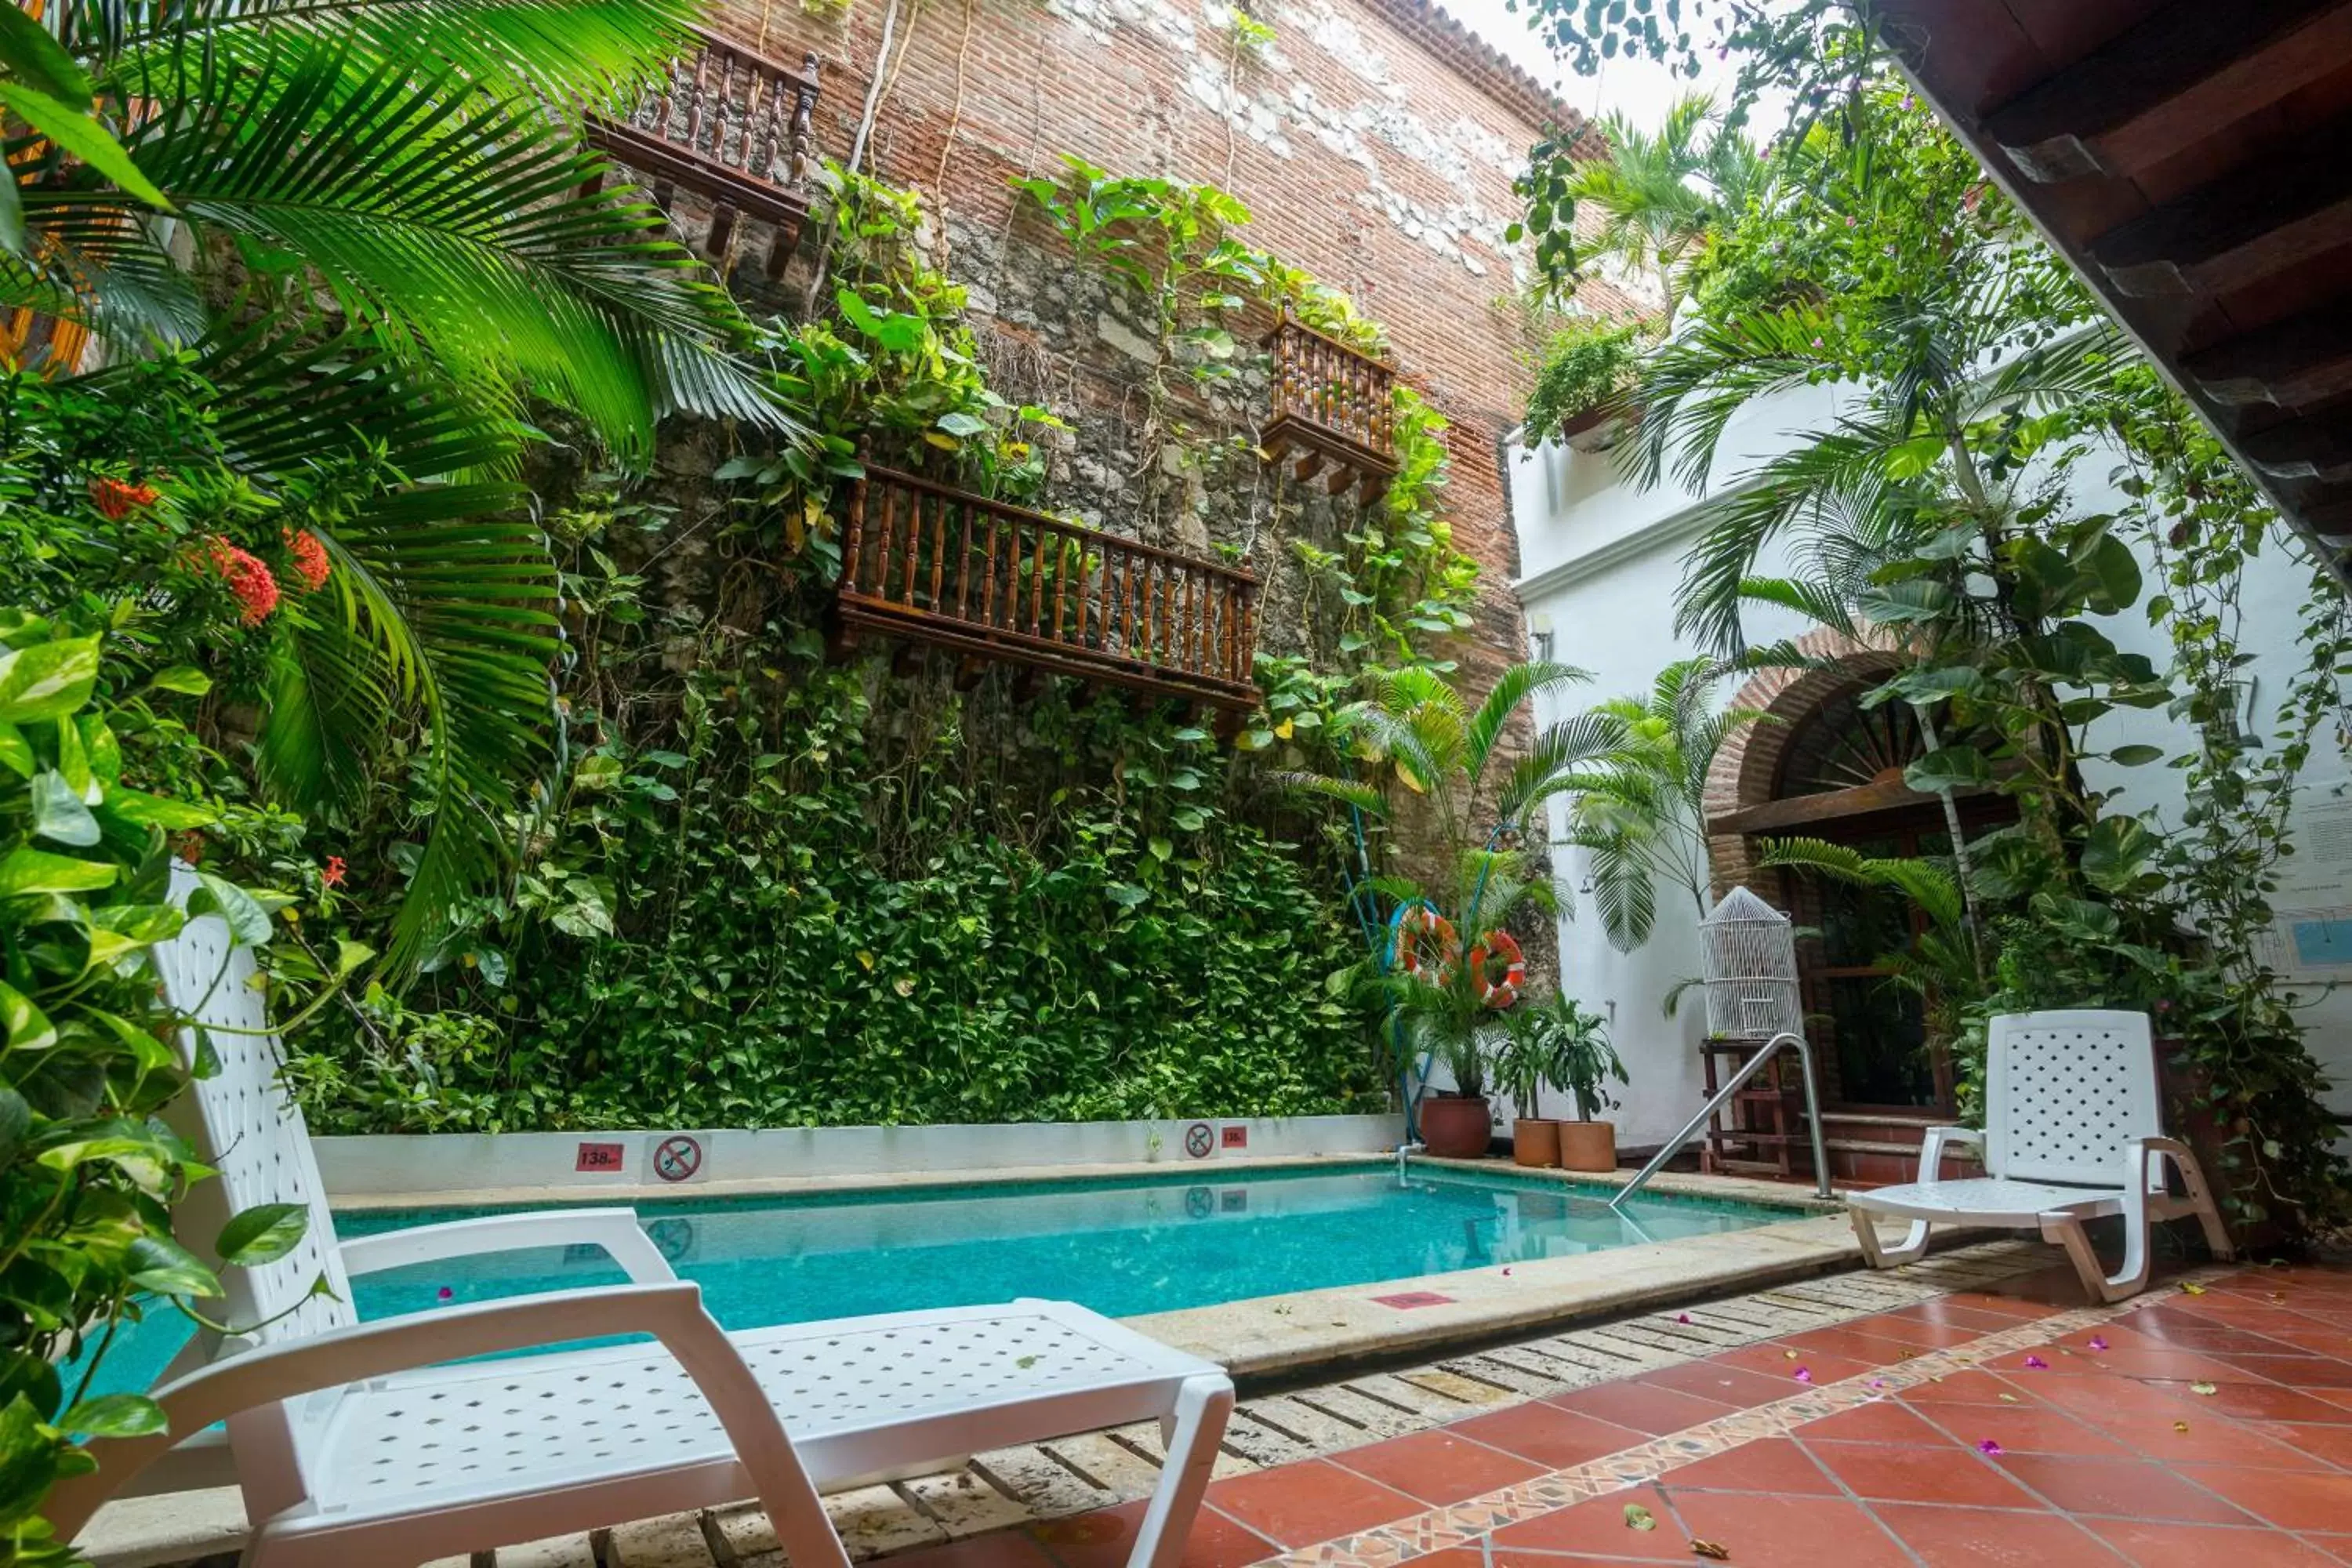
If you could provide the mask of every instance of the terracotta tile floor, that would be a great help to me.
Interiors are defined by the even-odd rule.
[[[1570,1568],[1700,1561],[1695,1542],[1711,1542],[1743,1568],[2003,1568],[2026,1564],[2254,1568],[2352,1563],[2352,1267],[2202,1268],[2113,1309],[2087,1306],[2063,1270],[2025,1277],[2003,1295],[1961,1295],[1480,1415],[1450,1426],[1214,1483],[1184,1558],[1188,1568]],[[930,1550],[908,1568],[1117,1568],[1134,1531],[1139,1503]]]

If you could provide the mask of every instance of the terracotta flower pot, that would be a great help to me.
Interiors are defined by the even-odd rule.
[[[1486,1155],[1490,1139],[1491,1118],[1488,1101],[1484,1098],[1436,1097],[1424,1100],[1420,1109],[1420,1128],[1427,1153],[1437,1158],[1476,1159]]]
[[[1614,1170],[1617,1165],[1613,1123],[1603,1121],[1562,1121],[1556,1124],[1561,1167],[1572,1171],[1601,1172]]]
[[[1551,1119],[1520,1118],[1513,1121],[1513,1153],[1515,1163],[1520,1166],[1538,1168],[1557,1167],[1559,1163],[1559,1122]]]

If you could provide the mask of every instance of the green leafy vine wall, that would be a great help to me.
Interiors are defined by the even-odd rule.
[[[369,988],[304,1041],[290,1076],[322,1131],[441,1131],[682,1124],[755,1126],[1332,1112],[1381,1107],[1388,1092],[1370,1016],[1345,980],[1364,949],[1341,900],[1347,828],[1271,784],[1276,771],[1335,763],[1319,738],[1370,668],[1445,664],[1445,640],[1466,627],[1475,573],[1444,523],[1443,419],[1410,391],[1400,392],[1401,477],[1381,503],[1356,511],[1269,480],[1234,416],[1264,407],[1259,335],[1279,308],[1375,345],[1379,329],[1302,272],[1238,241],[1248,215],[1222,193],[1072,165],[1066,182],[1034,190],[1040,237],[1016,259],[1034,287],[1134,321],[1144,454],[1123,468],[1101,454],[1101,399],[1050,395],[1052,377],[999,375],[1006,350],[967,325],[968,289],[937,261],[978,255],[987,237],[937,231],[913,195],[832,170],[835,239],[812,291],[832,308],[774,331],[777,373],[814,416],[813,444],[744,447],[712,426],[680,430],[643,482],[555,468],[534,477],[564,577],[566,762],[561,788],[509,824],[519,872],[499,895],[476,900],[410,988]],[[1268,581],[1259,675],[1270,701],[1228,746],[1191,714],[998,668],[969,686],[906,649],[829,658],[824,609],[838,565],[839,488],[866,456],[1050,510],[1067,496],[1097,502],[1087,521],[1244,561]],[[339,919],[354,928],[412,855],[415,818],[396,807],[352,823]],[[1140,482],[1118,490],[1085,482],[1096,469]]]

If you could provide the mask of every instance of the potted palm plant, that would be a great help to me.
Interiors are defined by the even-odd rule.
[[[1391,977],[1391,998],[1404,1046],[1412,1057],[1444,1064],[1453,1088],[1425,1095],[1419,1107],[1420,1135],[1430,1155],[1445,1158],[1481,1158],[1488,1152],[1493,1111],[1486,1092],[1491,1065],[1500,1058],[1510,1038],[1502,1016],[1490,1008],[1476,980],[1465,965],[1452,963],[1421,972],[1404,971]]]
[[[1576,1119],[1549,1124],[1560,1167],[1574,1171],[1609,1171],[1616,1167],[1613,1123],[1596,1119],[1595,1112],[1613,1109],[1616,1103],[1604,1089],[1604,1080],[1612,1077],[1622,1085],[1630,1079],[1607,1037],[1604,1019],[1565,994],[1557,993],[1547,1001],[1516,1009],[1511,1023],[1512,1042],[1507,1057],[1517,1075],[1531,1075],[1537,1088],[1549,1087],[1570,1098]],[[1522,1106],[1531,1105],[1535,1095],[1531,1091]]]

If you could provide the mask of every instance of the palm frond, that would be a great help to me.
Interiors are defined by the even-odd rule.
[[[553,713],[548,673],[556,654],[556,570],[535,527],[512,516],[524,493],[506,484],[419,485],[388,495],[326,536],[341,625],[297,628],[299,659],[312,700],[294,717],[299,732],[276,741],[270,775],[290,788],[333,789],[342,777],[331,758],[299,756],[301,744],[324,744],[358,700],[386,695],[414,708],[424,733],[423,764],[432,797],[425,846],[394,924],[387,963],[408,970],[429,954],[448,912],[485,878],[502,852],[496,813],[542,777]]]
[[[1591,680],[1591,671],[1552,661],[1530,660],[1514,664],[1503,671],[1468,721],[1465,733],[1464,767],[1473,780],[1479,778],[1515,711],[1534,695],[1569,684]]]
[[[297,37],[332,43],[359,59],[394,58],[434,60],[504,96],[532,95],[556,104],[618,105],[657,80],[664,63],[689,45],[688,27],[702,9],[694,0],[67,0],[57,10],[60,32],[74,50],[104,65],[125,58],[189,48],[234,57],[272,37]]]
[[[1277,787],[1296,793],[1316,795],[1339,802],[1376,818],[1386,816],[1388,808],[1386,797],[1373,785],[1362,782],[1303,772],[1289,771],[1273,773],[1272,780]]]
[[[799,432],[756,373],[724,362],[733,347],[752,341],[749,324],[694,258],[659,236],[660,214],[616,188],[588,189],[611,171],[531,103],[499,100],[445,66],[420,77],[421,56],[379,61],[353,82],[352,48],[299,34],[272,34],[235,59],[178,49],[128,69],[125,90],[178,110],[154,116],[125,138],[132,160],[193,222],[300,258],[333,293],[343,314],[395,343],[413,342],[459,383],[485,388],[520,384],[580,411],[625,459],[645,456],[655,419],[671,405]],[[63,231],[120,203],[106,191],[74,184],[26,190],[26,221],[35,232]],[[131,248],[93,233],[78,248],[98,265]]]

